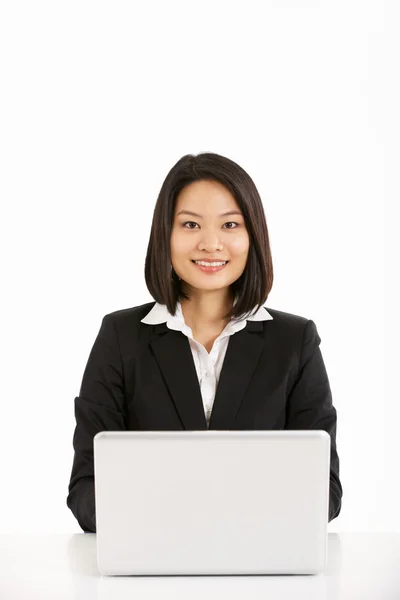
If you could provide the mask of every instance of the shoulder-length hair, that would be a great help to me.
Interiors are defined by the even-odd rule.
[[[171,251],[170,242],[177,196],[186,185],[199,180],[215,180],[226,186],[233,195],[243,214],[246,228],[249,235],[249,252],[245,268],[241,276],[230,287],[236,299],[231,310],[224,318],[243,318],[259,308],[265,303],[273,284],[273,267],[266,220],[261,198],[252,179],[245,170],[232,160],[218,154],[205,152],[197,155],[186,154],[172,167],[163,183],[155,206],[145,262],[145,279],[148,290],[155,301],[166,306],[171,315],[175,314],[177,302],[182,297],[188,300],[189,296],[181,290],[180,280],[171,266]]]

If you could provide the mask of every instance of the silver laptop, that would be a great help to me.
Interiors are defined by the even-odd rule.
[[[325,570],[327,562],[327,533],[329,498],[330,436],[323,430],[291,431],[103,431],[94,436],[94,449],[97,562],[100,573],[106,575],[315,574]]]

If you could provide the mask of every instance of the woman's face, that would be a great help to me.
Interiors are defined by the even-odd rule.
[[[186,186],[178,195],[174,213],[171,237],[171,255],[172,265],[176,273],[189,287],[204,290],[213,290],[225,288],[235,282],[242,274],[245,268],[249,249],[249,237],[241,211],[232,193],[221,183],[214,181],[203,180],[194,182]],[[229,261],[222,269],[212,272],[202,271],[193,260],[213,259],[217,261]],[[223,215],[234,210],[236,214]],[[187,210],[195,214],[188,214]]]

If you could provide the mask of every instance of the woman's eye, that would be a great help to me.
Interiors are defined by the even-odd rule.
[[[189,221],[190,222],[187,222],[183,223],[183,226],[189,229],[194,229],[191,227],[186,227],[186,225],[191,224],[197,225],[197,223]],[[223,225],[232,224],[236,225],[234,226],[239,226],[239,224],[235,222],[228,222]],[[228,229],[234,229],[237,227],[228,227]]]
[[[189,224],[196,224],[193,222],[186,222],[182,224],[184,225],[182,226],[185,226]],[[191,227],[188,228],[191,229]]]

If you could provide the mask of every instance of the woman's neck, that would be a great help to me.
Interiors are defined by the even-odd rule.
[[[181,306],[183,315],[186,323],[193,328],[198,329],[199,326],[212,328],[215,327],[216,329],[226,325],[229,319],[224,318],[224,315],[231,310],[233,303],[233,297],[230,290],[226,293],[221,293],[221,290],[214,290],[216,291],[204,292],[198,294],[190,293],[190,300],[181,299]]]

